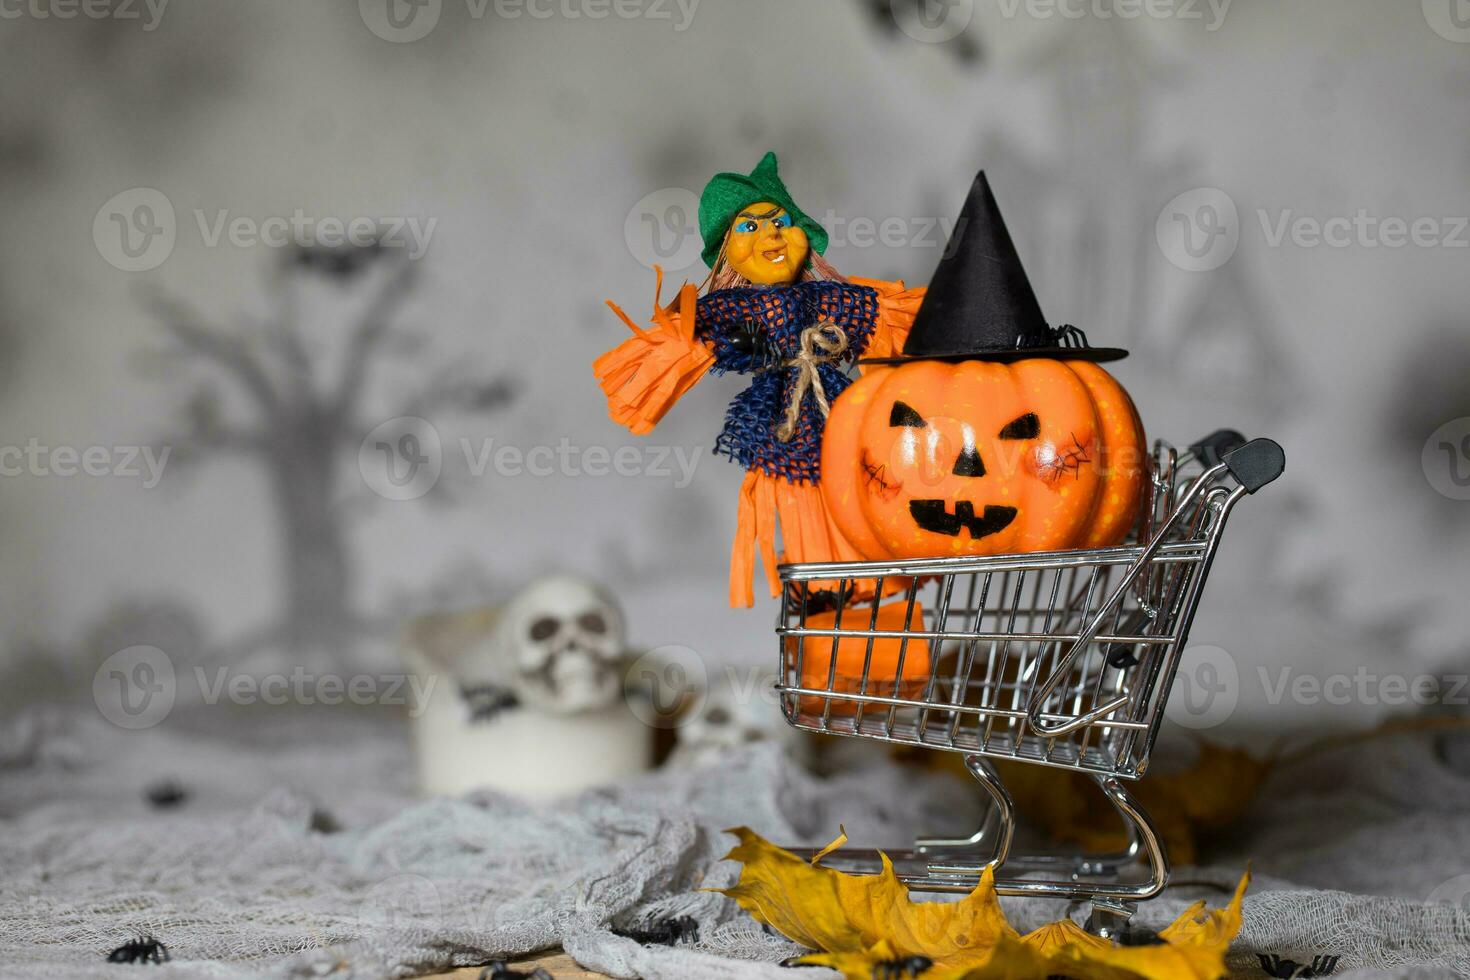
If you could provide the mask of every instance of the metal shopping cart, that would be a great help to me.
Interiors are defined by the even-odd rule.
[[[874,562],[789,564],[779,570],[785,586],[777,628],[782,653],[777,685],[787,721],[800,730],[959,753],[991,803],[981,829],[967,839],[920,839],[910,851],[886,851],[904,883],[917,891],[970,891],[986,866],[994,867],[998,893],[1091,900],[1091,927],[1104,936],[1124,927],[1137,901],[1157,895],[1168,883],[1168,860],[1158,834],[1124,783],[1144,774],[1206,578],[1227,520],[1238,500],[1278,478],[1285,466],[1280,445],[1222,430],[1182,451],[1158,442],[1150,464],[1149,496],[1129,544],[1094,550]],[[1103,855],[1013,855],[1014,806],[990,761],[995,757],[1089,773],[1124,820],[1131,841],[1123,852]],[[844,850],[822,858],[823,865],[861,874],[880,870],[877,851]],[[839,676],[839,647],[843,640],[861,659],[860,675]],[[897,669],[871,677],[876,648],[897,655]],[[926,676],[904,671],[904,659],[922,653],[928,663]]]

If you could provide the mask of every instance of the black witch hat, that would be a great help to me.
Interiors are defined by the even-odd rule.
[[[900,356],[866,359],[862,363],[899,363],[923,359],[953,361],[974,360],[1013,361],[1029,358],[1048,358],[1109,361],[1128,356],[1123,349],[1090,347],[1083,332],[1072,326],[1049,328],[1010,237],[983,170],[976,177],[943,257],[934,274]]]

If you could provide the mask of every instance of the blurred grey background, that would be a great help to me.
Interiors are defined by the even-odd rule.
[[[926,282],[975,170],[987,169],[1049,318],[1135,352],[1114,371],[1135,396],[1151,435],[1183,443],[1223,425],[1277,438],[1289,453],[1286,477],[1236,512],[1193,634],[1213,672],[1196,683],[1234,685],[1230,711],[1205,723],[1238,732],[1366,723],[1402,707],[1373,678],[1464,673],[1470,523],[1470,6],[1465,1],[1265,0],[807,0],[524,0],[100,3],[28,0],[0,16],[0,668],[3,705],[86,694],[101,660],[131,644],[156,644],[178,664],[231,662],[243,670],[391,664],[396,624],[411,611],[502,599],[534,573],[564,567],[603,577],[620,593],[640,644],[685,644],[715,664],[769,661],[774,602],[750,611],[725,609],[725,578],[740,469],[708,453],[737,379],[706,379],[651,436],[636,440],[609,422],[589,362],[627,335],[603,298],[642,318],[652,306],[655,259],[672,281],[702,279],[690,207],[710,174],[749,168],[771,148],[797,201],[833,231],[828,258],[844,273]],[[1368,697],[1282,697],[1281,678],[1350,676],[1369,671]],[[388,236],[382,251],[294,248],[336,224]],[[433,458],[437,480],[403,467]]]

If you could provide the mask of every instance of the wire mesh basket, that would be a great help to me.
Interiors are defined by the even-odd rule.
[[[1284,470],[1284,453],[1275,442],[1222,430],[1182,451],[1158,442],[1149,467],[1149,495],[1129,544],[1104,549],[878,562],[783,565],[778,686],[785,719],[798,729],[961,754],[995,805],[985,828],[963,841],[921,841],[916,851],[893,855],[919,862],[902,875],[911,886],[933,890],[967,890],[987,863],[1022,873],[996,879],[1001,893],[1035,893],[1118,900],[1152,897],[1167,883],[1167,863],[1156,834],[1121,782],[1143,776],[1208,572],[1228,517],[1239,499],[1274,480]],[[994,757],[1091,773],[1122,816],[1133,841],[1127,852],[1102,861],[1086,856],[1048,857],[1030,871],[1068,867],[1067,880],[1039,880],[1020,866],[1037,862],[1007,857],[1014,824],[1011,802],[988,760]],[[1152,866],[1142,881],[1112,880],[1122,864],[1145,860]],[[877,856],[847,851],[824,864],[861,863]]]

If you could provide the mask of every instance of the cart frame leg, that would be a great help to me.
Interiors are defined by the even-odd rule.
[[[1018,855],[1009,853],[1015,824],[1013,802],[988,761],[980,757],[966,757],[966,765],[996,803],[996,811],[975,835],[962,839],[924,839],[911,851],[888,851],[900,880],[912,890],[922,892],[971,892],[986,868],[994,868],[996,893],[1009,896],[1059,897],[1092,901],[1093,913],[1088,926],[1101,935],[1114,936],[1124,930],[1136,902],[1157,896],[1166,887],[1170,873],[1167,856],[1157,830],[1120,778],[1096,774],[1092,777],[1117,811],[1128,832],[1129,844],[1123,851],[1105,855],[1073,854]],[[824,856],[819,864],[853,874],[876,874],[882,869],[877,850],[843,849]],[[1140,866],[1146,869],[1146,876],[1124,878],[1125,871]],[[792,852],[807,859],[815,855],[815,849],[793,847]],[[989,856],[977,851],[993,834],[995,843]]]
[[[979,829],[970,837],[961,839],[921,838],[915,842],[915,851],[920,854],[929,854],[940,851],[953,851],[965,853],[984,852],[984,848],[993,836],[995,843],[991,850],[992,856],[985,866],[997,867],[1003,864],[1009,855],[1015,828],[1015,807],[1012,799],[989,761],[982,756],[970,755],[964,757],[964,764],[988,795],[995,806],[987,810],[986,816]]]

